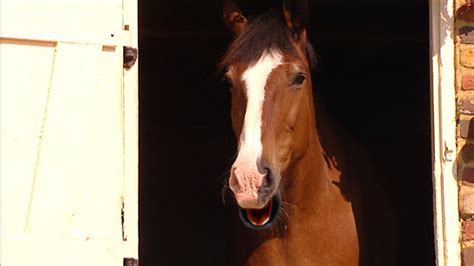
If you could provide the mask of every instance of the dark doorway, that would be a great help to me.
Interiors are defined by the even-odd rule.
[[[226,229],[229,213],[236,210],[223,204],[220,192],[233,158],[235,146],[230,123],[228,90],[216,70],[216,65],[231,40],[231,35],[223,25],[218,1],[159,1],[143,0],[139,2],[140,80],[140,265],[224,265],[224,251],[226,244]],[[364,0],[360,1],[322,1],[311,1],[312,20],[307,32],[319,57],[318,67],[313,74],[314,89],[344,126],[369,146],[384,165],[397,198],[397,205],[402,226],[403,265],[435,265],[433,234],[430,131],[429,9],[427,0],[405,2]]]

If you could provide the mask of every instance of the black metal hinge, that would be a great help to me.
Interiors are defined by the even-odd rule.
[[[139,49],[128,46],[124,46],[123,57],[123,65],[126,70],[128,70],[132,68],[136,61],[138,56],[138,50]]]
[[[139,263],[137,259],[131,258],[124,258],[123,265],[126,266],[139,266]]]

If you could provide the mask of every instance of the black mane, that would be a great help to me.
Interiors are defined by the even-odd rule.
[[[243,31],[231,44],[223,58],[220,64],[220,69],[225,70],[231,65],[237,63],[241,63],[250,64],[259,59],[265,51],[278,52],[298,57],[298,55],[293,44],[292,38],[294,38],[292,33],[286,24],[281,9],[272,8],[267,11],[251,19],[246,27]],[[307,55],[310,62],[312,64],[314,56],[313,57],[312,47],[308,42]]]

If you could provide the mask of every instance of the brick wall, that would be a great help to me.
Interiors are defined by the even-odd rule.
[[[458,155],[458,167],[457,171],[460,188],[459,192],[460,208],[460,216],[462,220],[462,261],[464,266],[470,265],[474,265],[474,0],[458,0],[456,3],[456,34],[457,32],[456,45],[457,64],[456,73],[456,87],[458,123],[458,138],[457,142],[459,154]]]

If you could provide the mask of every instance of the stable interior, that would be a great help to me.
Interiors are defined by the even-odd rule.
[[[140,103],[140,265],[225,265],[224,251],[226,247],[230,213],[236,211],[232,204],[223,204],[221,190],[235,152],[235,140],[230,124],[230,93],[215,67],[233,37],[223,25],[218,1],[139,0]],[[311,2],[311,23],[306,31],[318,55],[318,65],[313,74],[313,89],[343,125],[370,148],[393,177],[390,181],[396,198],[402,229],[400,234],[403,244],[402,265],[434,265],[433,214],[431,171],[429,13],[428,0],[404,1],[346,0],[339,1],[321,0]]]

